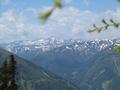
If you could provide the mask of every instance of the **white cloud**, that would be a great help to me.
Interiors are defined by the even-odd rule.
[[[116,30],[113,30],[105,32],[99,33],[101,34],[96,33],[92,33],[92,34],[86,32],[91,28],[91,25],[95,23],[99,25],[101,24],[100,22],[102,18],[110,19],[112,18],[116,20],[120,21],[120,17],[119,19],[120,13],[120,9],[119,9],[115,11],[107,11],[100,13],[96,13],[89,11],[81,11],[78,9],[74,8],[70,7],[72,8],[67,8],[59,11],[59,10],[55,12],[53,16],[51,17],[51,21],[49,26],[54,26],[51,30],[53,31],[62,32],[61,35],[66,37],[67,38],[69,37],[70,39],[71,37],[74,38],[89,39],[102,38],[112,38],[119,37],[119,35],[120,31]],[[56,36],[57,38],[57,33]]]
[[[38,21],[36,15],[39,13],[38,10],[33,9],[29,9],[21,11],[18,11],[14,9],[3,12],[0,17],[0,38],[1,42],[11,41],[18,40],[29,40],[41,38],[45,38],[49,37],[54,36],[58,38],[63,38],[65,39],[74,38],[85,39],[83,40],[93,39],[100,38],[98,39],[105,38],[116,38],[120,37],[119,35],[120,31],[118,30],[110,30],[103,32],[99,34],[97,33],[93,33],[91,34],[87,32],[91,27],[92,24],[95,23],[99,25],[102,18],[108,18],[106,19],[112,18],[116,20],[120,21],[120,9],[118,9],[115,11],[108,11],[100,13],[96,13],[89,11],[82,11],[76,8],[70,7],[69,8],[65,8],[61,10],[56,10],[47,23],[43,24],[38,23]]]
[[[31,24],[33,23],[32,20],[29,24],[30,19],[29,21],[30,15],[28,18],[28,15],[24,15],[23,11],[22,13],[21,11],[20,13],[14,10],[9,10],[3,13],[2,14],[0,18],[0,33],[1,31],[0,36],[1,43],[2,42],[11,41],[18,40],[33,39],[39,38],[40,37],[39,34],[42,33],[41,36],[41,38],[43,34],[44,36],[44,32],[42,32],[42,27],[39,26],[41,25],[35,24]]]

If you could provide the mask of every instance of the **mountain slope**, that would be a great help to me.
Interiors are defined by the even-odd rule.
[[[109,40],[105,40],[85,41],[77,40],[63,41],[56,45],[56,39],[54,42],[50,43],[51,41],[45,42],[45,44],[39,43],[41,42],[33,41],[28,43],[28,40],[26,43],[22,43],[22,45],[19,44],[19,42],[10,44],[7,45],[7,49],[8,49],[11,51],[24,58],[27,58],[32,62],[49,70],[61,76],[66,79],[70,80],[80,87],[81,89],[82,90],[106,90],[106,88],[109,88],[111,90],[120,90],[120,86],[118,85],[120,81],[120,60],[120,55],[114,52],[113,50],[113,46],[118,45],[120,44],[120,42],[116,41]],[[46,47],[50,47],[48,48],[46,50]],[[42,46],[46,45],[45,46],[45,47]],[[37,44],[37,49],[36,47]]]
[[[17,71],[16,69],[17,73],[16,76],[18,84],[19,90],[79,90],[78,88],[69,82],[64,80],[61,78],[47,71],[42,68],[40,68],[25,60],[19,57],[15,56],[16,57],[17,65]],[[3,63],[6,58],[10,56],[8,55],[10,55],[12,54],[2,49],[0,49],[0,65],[1,67]]]
[[[91,63],[91,65],[87,71],[81,84],[81,86],[82,90],[94,90],[98,89],[99,90],[104,90],[102,89],[106,90],[105,87],[106,89],[106,87],[110,88],[108,89],[107,90],[120,90],[120,86],[118,85],[120,82],[120,54],[115,53],[114,51],[110,50],[108,48],[96,54],[92,59],[94,59],[94,62]]]

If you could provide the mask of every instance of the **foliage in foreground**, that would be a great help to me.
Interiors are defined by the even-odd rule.
[[[61,9],[63,5],[62,6],[62,1],[60,0],[54,0],[54,6],[50,9],[49,9],[41,14],[40,16],[40,20],[42,20],[44,22],[48,20],[48,19],[56,9]]]

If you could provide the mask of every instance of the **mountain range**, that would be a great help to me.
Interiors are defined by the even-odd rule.
[[[55,74],[60,76],[65,79],[69,80],[75,84],[80,87],[81,90],[120,90],[120,85],[119,87],[120,79],[120,54],[117,53],[113,50],[114,46],[120,45],[120,41],[116,40],[110,40],[106,39],[102,40],[97,39],[92,41],[72,40],[73,39],[67,40],[59,40],[55,38],[51,38],[47,39],[43,39],[30,41],[18,41],[10,43],[5,44],[1,44],[1,47],[6,49],[14,53],[23,58],[28,60],[33,63],[50,71]]]

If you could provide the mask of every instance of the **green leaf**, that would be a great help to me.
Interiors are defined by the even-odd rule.
[[[118,28],[119,26],[120,25],[111,19],[110,21],[113,25],[114,27]]]
[[[114,23],[114,25],[117,29],[119,26],[119,24],[118,23]]]
[[[41,20],[45,22],[46,21],[47,21],[49,17],[50,17],[54,10],[53,8],[51,9],[50,9],[44,12],[40,17]]]
[[[105,28],[107,30],[109,26],[110,25],[106,25]]]
[[[120,46],[116,46],[115,48],[114,46],[114,50],[118,53],[120,53]]]
[[[60,0],[56,0],[54,1],[55,3],[55,7],[58,8],[62,8],[62,1]]]
[[[111,23],[115,23],[114,22],[111,18],[110,21]]]
[[[97,27],[94,23],[93,26],[94,28],[98,28]]]
[[[98,29],[97,27],[97,32],[100,33],[102,31],[103,27],[99,27]]]
[[[108,24],[105,19],[102,19],[102,23],[107,25]]]
[[[97,31],[96,30],[96,29],[92,29],[92,30],[87,31],[90,33]]]

